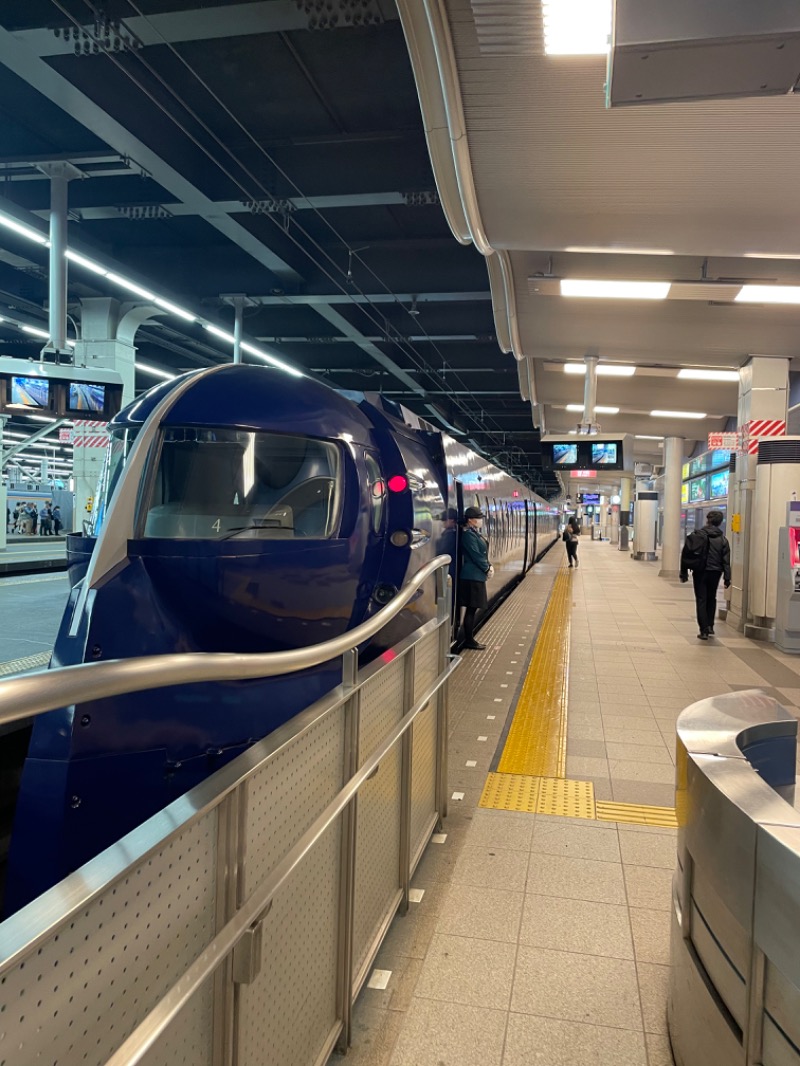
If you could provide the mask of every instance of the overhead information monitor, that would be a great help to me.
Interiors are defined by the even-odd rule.
[[[0,414],[34,410],[46,412],[56,418],[67,418],[78,420],[108,421],[120,410],[122,402],[122,378],[117,372],[106,369],[82,367],[19,359],[0,355]]]
[[[630,436],[624,437],[599,434],[564,440],[553,434],[542,437],[542,464],[544,469],[555,470],[607,471],[633,469],[633,440]]]

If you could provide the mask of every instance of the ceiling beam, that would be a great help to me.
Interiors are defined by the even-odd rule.
[[[427,203],[436,203],[435,194],[423,190],[414,192],[395,191],[266,199],[249,202],[234,200],[214,202],[215,212],[223,214],[290,214],[294,211],[344,209],[378,206],[422,206]],[[126,219],[131,218],[127,205],[97,205],[74,209],[83,221]],[[200,202],[168,202],[143,204],[132,202],[129,207],[158,208],[174,217],[201,215],[205,205]],[[4,179],[8,176],[12,181],[39,180],[47,176],[38,171],[31,172],[15,170],[8,175],[2,174]],[[138,170],[109,169],[102,172],[87,170],[88,176],[109,176],[140,175]],[[41,209],[34,212],[41,217],[49,217],[48,209]]]
[[[424,304],[464,302],[491,301],[490,291],[474,291],[472,292],[441,292],[416,294],[406,293],[397,294],[393,293],[362,294],[356,293],[256,295],[248,294],[248,299],[263,306],[276,306],[299,305],[310,306],[344,304],[411,304],[415,299],[418,306]]]
[[[303,280],[297,272],[240,224],[226,215],[217,213],[214,202],[109,114],[28,48],[12,33],[0,27],[0,62],[27,83],[119,153],[132,158],[151,175],[154,180],[182,202],[195,204],[204,219],[264,266],[287,285],[298,286]]]
[[[142,17],[136,16],[124,18],[124,25],[145,47],[231,37],[305,30],[309,29],[309,17],[294,0],[262,0],[254,3],[232,3],[152,14]],[[15,31],[14,37],[39,57],[74,54],[74,42],[61,36],[56,37],[52,29],[39,28]],[[384,19],[395,19],[399,17],[394,5],[381,4],[381,13]],[[88,35],[94,35],[94,25],[88,23],[83,27]]]

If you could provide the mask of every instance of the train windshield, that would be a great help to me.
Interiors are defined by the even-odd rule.
[[[165,430],[143,531],[145,537],[179,539],[328,539],[338,530],[340,503],[340,455],[336,444],[305,437],[227,429],[176,427]]]

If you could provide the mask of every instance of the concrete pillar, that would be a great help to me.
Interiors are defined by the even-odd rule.
[[[582,429],[587,433],[596,433],[599,429],[595,422],[595,414],[597,391],[597,369],[599,361],[599,357],[586,355],[585,360],[586,367],[584,391],[584,408],[581,423]]]
[[[157,306],[124,304],[114,298],[93,298],[82,300],[81,327],[81,338],[75,349],[75,365],[80,366],[109,368],[120,374],[123,383],[122,406],[134,400],[135,367],[135,352],[134,337],[139,326],[150,318],[166,313]],[[108,436],[103,420],[75,421],[73,440],[73,464],[75,484],[74,516],[73,525],[75,532],[81,532],[85,524],[91,526],[97,487],[105,456]]]
[[[685,442],[683,438],[675,437],[666,437],[664,450],[665,472],[663,487],[663,519],[661,557],[662,566],[658,575],[668,578],[676,578],[679,573],[681,549],[681,504],[682,470]]]
[[[244,296],[236,296],[234,299],[234,310],[235,314],[234,327],[234,335],[233,363],[241,363],[242,359],[241,352],[241,345],[243,326]]]
[[[634,479],[633,474],[622,473],[621,477],[620,492],[620,514],[619,525],[620,529],[619,542],[619,550],[629,551],[629,529],[628,520],[631,506],[631,502]]]
[[[2,528],[0,531],[0,551],[5,550],[7,543],[7,526],[6,519],[7,497],[7,489],[6,484],[0,477],[0,515],[2,515]],[[3,440],[5,424],[8,416],[0,415],[0,470],[3,469],[2,462],[4,446]]]
[[[757,456],[740,451],[736,454],[736,470],[730,477],[727,534],[731,544],[732,580],[727,618],[728,622],[741,632],[752,619],[749,607],[751,561],[753,545],[752,526]],[[789,385],[789,361],[785,359],[752,356],[740,370],[738,413],[738,426],[741,432],[754,421],[767,420],[787,420]]]

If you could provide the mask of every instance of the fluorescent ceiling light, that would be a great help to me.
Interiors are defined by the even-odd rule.
[[[800,286],[743,285],[735,298],[735,302],[750,302],[770,304],[800,304]]]
[[[571,297],[631,299],[665,299],[671,287],[671,282],[620,281],[589,279],[562,279],[560,283],[561,295]]]
[[[566,253],[586,254],[608,254],[641,255],[670,256],[675,254],[674,250],[668,249],[652,248],[616,247],[614,246],[568,246],[563,249]]]
[[[249,353],[286,372],[295,377],[303,377],[302,372],[279,359],[259,349],[247,342],[241,342],[241,348]]]
[[[598,405],[594,407],[595,413],[606,414],[617,414],[619,411],[619,407],[602,406]],[[584,412],[584,404],[570,404],[566,406],[566,410],[574,412]]]
[[[663,441],[665,437],[658,435],[640,435],[636,434],[635,437],[637,439],[654,440]]]
[[[597,365],[597,374],[601,376],[630,377],[636,373],[636,367],[627,365],[603,363]],[[564,365],[564,372],[569,374],[580,375],[585,375],[586,371],[586,363],[568,363]]]
[[[7,215],[0,214],[0,225],[41,245],[49,245],[49,239],[37,231],[19,222]]]
[[[49,332],[27,325],[22,325],[20,328],[25,332],[38,337],[46,339],[49,339]]]
[[[204,329],[216,336],[226,341],[231,344],[235,344],[235,339],[233,335],[211,324],[204,324]]]
[[[69,260],[101,276],[107,276],[108,272],[104,267],[90,259],[68,249],[64,254]]]
[[[106,276],[109,281],[122,287],[147,300],[155,300],[154,294],[131,281],[123,277],[112,272],[108,272]]]
[[[703,419],[709,416],[705,413],[683,411],[661,410],[652,410],[649,414],[653,417],[662,417],[678,419]]]
[[[175,373],[171,373],[146,363],[143,363],[137,360],[135,363],[135,369],[147,374],[167,380],[173,379],[177,376]]]
[[[707,381],[732,382],[739,382],[739,371],[704,369],[696,369],[684,368],[679,371],[678,377],[683,379]]]
[[[607,0],[542,0],[545,44],[545,53],[549,55],[603,55],[608,53],[611,30],[611,3]]]
[[[155,297],[155,303],[162,308],[190,322],[196,322],[196,316],[171,302],[160,297]]]

